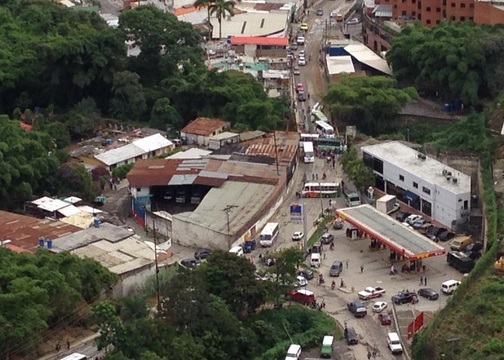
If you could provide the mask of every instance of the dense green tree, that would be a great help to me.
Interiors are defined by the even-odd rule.
[[[470,22],[444,22],[431,29],[420,25],[404,28],[392,41],[392,48],[387,54],[387,60],[391,63],[395,75],[399,80],[413,84],[420,90],[438,96],[442,99],[449,101],[460,99],[466,104],[471,106],[478,105],[482,96],[496,96],[504,86],[504,66],[501,60],[504,53],[504,29],[500,27],[477,26]]]
[[[375,180],[372,170],[365,166],[363,160],[359,157],[355,148],[350,146],[346,152],[343,155],[340,160],[344,171],[348,176],[351,181],[359,191],[363,191],[367,190],[369,186],[374,186]]]
[[[339,82],[330,85],[329,91],[322,101],[328,106],[333,118],[338,119],[348,124],[355,124],[359,130],[367,134],[374,135],[381,133],[389,127],[389,123],[410,99],[419,96],[414,88],[397,89],[397,81],[391,78],[380,76],[373,77],[357,76],[343,76]]]
[[[127,71],[122,71],[114,74],[113,85],[112,90],[114,95],[110,102],[111,112],[118,118],[123,120],[128,119],[138,120],[141,119],[147,108],[146,101],[142,86],[140,83],[140,77],[138,74]]]
[[[79,194],[89,201],[93,200],[100,193],[99,186],[92,181],[91,175],[83,165],[79,163],[70,163],[70,162],[62,165],[58,170],[57,175],[59,186],[59,193],[63,195],[68,195],[77,193]]]
[[[107,301],[103,301],[93,306],[92,311],[94,319],[99,328],[100,336],[94,341],[99,349],[107,349],[109,345],[118,343],[117,337],[122,333],[122,325],[119,318],[117,316],[117,309],[115,305]]]
[[[161,98],[157,100],[152,108],[150,116],[150,126],[156,128],[161,129],[167,131],[170,129],[174,129],[178,130],[182,128],[182,119],[175,108],[172,106],[169,98]]]
[[[239,257],[232,253],[221,251],[216,251],[208,258],[206,263],[201,266],[197,271],[202,273],[209,293],[216,295],[223,299],[236,316],[241,317],[249,311],[255,311],[258,307],[264,303],[266,296],[266,289],[262,282],[256,281],[255,270],[255,266],[243,257]]]
[[[215,15],[218,21],[219,25],[219,38],[222,39],[222,21],[226,16],[226,15],[230,16],[234,16],[234,12],[235,2],[230,0],[216,0],[209,5],[209,9],[210,15]]]

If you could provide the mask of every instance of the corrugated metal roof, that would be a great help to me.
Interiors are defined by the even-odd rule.
[[[237,137],[239,137],[239,134],[230,132],[225,132],[209,137],[210,140],[223,140],[232,138]]]
[[[213,118],[198,117],[183,128],[180,132],[182,133],[199,135],[204,136],[209,136],[213,134],[213,132],[218,130],[229,125],[224,120]]]
[[[362,44],[359,45],[355,44],[344,46],[344,50],[358,61],[388,75],[392,75],[392,69],[388,66],[387,62],[364,45]]]
[[[182,160],[166,159],[149,159],[147,160],[140,160],[136,162],[133,167],[127,175],[127,179],[131,187],[158,186],[166,186],[172,177],[177,171],[178,166],[182,163]],[[195,170],[191,172],[191,170],[186,170],[186,173],[198,173],[199,171]]]
[[[203,170],[199,173],[199,177],[215,178],[222,179],[227,179],[228,175],[227,173],[221,172],[211,171]]]
[[[344,73],[355,73],[355,68],[353,64],[351,56],[326,56],[326,60],[328,72],[331,75],[339,74]]]
[[[77,203],[78,202],[82,201],[82,199],[74,196],[70,196],[70,197],[65,198],[63,201],[73,204]]]
[[[378,4],[380,5],[376,5],[372,12],[375,16],[376,17],[385,17],[389,18],[392,17],[393,13],[393,8],[392,4]]]
[[[169,186],[176,185],[191,185],[197,177],[197,174],[174,174],[168,183]]]
[[[193,185],[203,185],[213,187],[220,187],[225,183],[227,179],[214,178],[198,176],[193,183]]]
[[[150,136],[133,141],[134,145],[142,149],[146,152],[150,152],[168,147],[174,146],[173,142],[172,142],[162,135],[158,133]]]
[[[167,157],[165,158],[168,159],[179,159],[183,160],[192,159],[199,159],[209,155],[213,152],[210,151],[197,148],[191,148],[185,151],[180,151],[174,154]]]
[[[63,208],[58,210],[59,213],[66,217],[71,216],[77,214],[81,212],[81,210],[76,207],[77,206],[67,204],[67,206]]]
[[[251,44],[260,45],[281,46],[288,46],[289,42],[287,37],[275,37],[253,36],[231,36],[230,39],[231,45],[238,45]],[[277,4],[280,5],[282,4]]]
[[[50,197],[42,197],[31,202],[36,205],[37,205],[38,208],[45,211],[52,212],[58,211],[63,208],[71,206],[68,202],[62,200],[49,198]]]

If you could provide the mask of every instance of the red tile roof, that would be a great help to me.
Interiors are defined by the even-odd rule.
[[[131,187],[163,186],[167,186],[173,175],[177,173],[178,165],[184,161],[180,159],[146,159],[136,161],[133,167],[127,175],[127,179]],[[195,172],[187,171],[186,174],[199,173],[199,171]]]
[[[198,135],[205,136],[212,136],[213,132],[219,129],[228,125],[224,120],[213,118],[199,117],[191,122],[181,130],[181,133],[185,133]]]
[[[200,10],[199,8],[192,6],[185,6],[178,8],[174,9],[174,15],[178,17],[179,16],[187,14],[195,11]],[[206,6],[202,6],[201,8],[202,9],[206,8]]]
[[[230,39],[231,45],[242,45],[247,44],[266,45],[287,46],[289,43],[288,38],[284,37],[275,37],[243,36],[231,36]]]
[[[21,121],[19,123],[22,128],[26,131],[31,131],[32,129],[32,125],[25,123]]]
[[[47,239],[53,239],[82,230],[82,228],[59,221],[55,221],[44,219],[39,219],[28,216],[18,214],[4,211],[0,211],[0,240],[11,240],[10,247],[21,248],[30,251],[35,251],[38,247],[38,240],[41,236]]]

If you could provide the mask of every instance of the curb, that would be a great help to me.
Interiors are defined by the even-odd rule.
[[[396,309],[396,305],[392,300],[392,309],[395,326],[396,331],[399,336],[399,338],[402,338],[402,334],[401,333],[400,328],[397,317]],[[406,357],[407,360],[411,360],[411,357],[409,351],[409,343],[408,346],[403,346],[403,353]]]

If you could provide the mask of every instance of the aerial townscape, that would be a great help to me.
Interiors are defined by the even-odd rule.
[[[504,220],[504,4],[502,0],[6,0],[0,3],[0,343],[0,360],[393,360],[504,360]]]

